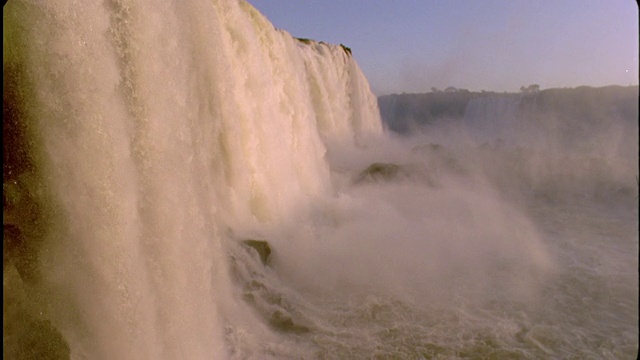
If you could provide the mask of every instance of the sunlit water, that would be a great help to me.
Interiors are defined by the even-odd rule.
[[[10,2],[3,11],[5,141],[14,145],[5,158],[5,236],[16,250],[5,252],[4,291],[4,356],[34,358],[53,353],[75,359],[356,358],[636,358],[638,342],[638,239],[637,124],[612,118],[611,132],[590,134],[596,147],[575,148],[527,125],[516,132],[487,112],[484,123],[439,125],[407,139],[384,133],[374,95],[347,48],[295,38],[273,26],[247,3],[232,1],[113,1],[97,4]],[[266,265],[244,239],[267,240],[272,251]],[[480,100],[478,108],[509,108],[513,106],[484,106]],[[500,127],[500,141],[490,136]]]
[[[526,195],[513,193],[521,185],[504,186],[504,177],[526,169],[521,168],[493,175],[501,177],[502,189],[496,189],[488,177],[474,178],[474,169],[487,170],[509,161],[511,149],[487,150],[479,155],[476,148],[447,152],[446,160],[423,151],[402,154],[409,170],[390,179],[372,178],[358,183],[361,166],[346,170],[342,153],[333,180],[342,185],[337,196],[317,206],[313,218],[295,222],[291,229],[268,231],[261,235],[272,240],[276,252],[270,267],[263,271],[255,256],[252,263],[259,276],[240,276],[244,295],[249,294],[259,313],[266,315],[279,310],[291,315],[294,322],[310,329],[308,333],[291,333],[276,341],[263,343],[263,349],[274,357],[345,358],[535,358],[633,359],[637,355],[638,323],[638,226],[637,193],[632,182],[593,185],[593,179],[582,179],[575,187],[591,187],[587,193],[563,187],[563,179],[546,179],[545,187],[531,188]],[[388,147],[386,154],[360,153],[354,164],[367,158],[391,160]],[[313,239],[313,245],[300,245],[291,250],[279,242],[282,237],[292,242]],[[574,171],[558,170],[568,177]],[[456,166],[438,166],[448,161]]]

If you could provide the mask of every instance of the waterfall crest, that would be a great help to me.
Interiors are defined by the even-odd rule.
[[[21,194],[5,215],[14,219],[18,242],[33,252],[29,266],[38,269],[34,282],[25,286],[37,295],[38,321],[49,321],[64,336],[74,358],[116,359],[205,358],[224,353],[222,304],[231,301],[225,244],[226,229],[241,225],[275,222],[290,215],[299,205],[332,192],[325,154],[327,141],[347,142],[356,146],[369,136],[383,132],[375,98],[350,52],[344,47],[292,38],[287,32],[276,29],[246,1],[143,1],[109,0],[102,3],[63,1],[45,3],[12,0],[3,8],[4,107],[21,145],[5,158],[5,193]],[[15,214],[37,210],[39,215],[28,219]]]

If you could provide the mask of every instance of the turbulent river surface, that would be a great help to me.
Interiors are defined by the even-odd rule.
[[[246,261],[241,276],[244,294],[265,317],[282,310],[301,328],[281,328],[292,342],[282,346],[279,340],[266,346],[277,356],[321,358],[502,358],[525,359],[554,358],[633,358],[637,355],[638,319],[638,229],[637,192],[633,177],[618,182],[609,177],[615,172],[609,160],[578,156],[556,160],[544,150],[503,148],[499,145],[486,147],[444,147],[420,138],[402,139],[402,144],[380,144],[351,158],[346,154],[336,154],[333,176],[339,195],[314,204],[311,217],[258,235],[271,240],[274,248],[273,261],[264,271],[257,257]],[[300,243],[287,245],[280,241]]]
[[[14,0],[3,7],[3,221],[3,357],[10,359],[537,359],[634,359],[638,351],[638,114],[611,109],[587,118],[573,113],[518,113],[519,99],[475,99],[467,105],[467,116],[423,125],[418,131],[400,136],[384,128],[376,99],[348,47],[293,37],[275,28],[247,2],[234,0],[180,1],[31,2]]]

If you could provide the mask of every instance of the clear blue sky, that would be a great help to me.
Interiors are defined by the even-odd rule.
[[[429,92],[432,86],[442,89],[449,86],[473,90],[519,91],[520,86],[538,83],[541,88],[638,84],[638,5],[632,0],[360,0],[247,0],[277,27],[286,30],[294,36],[350,46],[356,60],[369,80],[372,89],[378,94],[409,92]]]

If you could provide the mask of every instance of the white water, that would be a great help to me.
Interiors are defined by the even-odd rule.
[[[224,301],[231,303],[224,238],[227,229],[275,222],[290,216],[299,204],[331,191],[323,138],[352,142],[381,131],[376,102],[355,62],[340,47],[314,43],[307,46],[274,27],[247,3],[232,1],[153,2],[123,1],[79,4],[68,2],[33,4],[14,1],[4,11],[8,55],[4,59],[5,66],[21,61],[35,90],[26,105],[43,152],[41,163],[59,225],[47,235],[48,252],[43,257],[47,281],[61,306],[52,306],[55,321],[71,345],[73,356],[112,359],[202,358],[223,352]]]
[[[505,357],[625,357],[637,350],[637,257],[637,189],[634,184],[637,167],[624,167],[629,159],[605,159],[605,170],[594,175],[590,165],[565,169],[562,156],[534,148],[524,151],[478,150],[478,144],[450,129],[402,142],[383,136],[376,100],[354,60],[340,46],[302,42],[277,29],[244,1],[110,1],[100,4],[61,2],[46,4],[13,1],[4,8],[4,70],[20,78],[22,118],[27,127],[35,170],[20,175],[18,183],[36,198],[44,220],[20,225],[42,228],[45,235],[39,246],[40,281],[24,285],[34,304],[28,306],[60,330],[74,359],[336,358]],[[575,199],[594,193],[599,180],[627,192],[606,202],[602,211],[590,210],[596,199],[583,208]],[[387,181],[360,181],[359,173],[373,161],[403,164],[399,175]],[[274,250],[268,267],[238,241],[249,238],[267,238]],[[293,326],[274,325],[275,314],[291,319]],[[577,191],[571,181],[583,174],[588,178]],[[541,194],[563,202],[552,205],[535,197]],[[436,141],[449,145],[444,149],[425,145]]]

